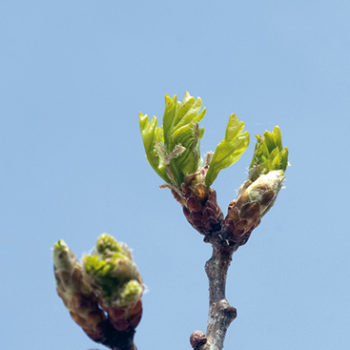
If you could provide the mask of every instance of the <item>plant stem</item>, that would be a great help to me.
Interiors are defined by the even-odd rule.
[[[212,256],[206,263],[205,268],[209,282],[209,313],[207,331],[203,342],[203,338],[197,345],[195,340],[193,343],[191,338],[191,344],[195,350],[222,350],[227,329],[236,316],[236,309],[227,302],[225,295],[227,273],[232,257],[233,252],[239,247],[223,247],[212,241],[213,251]]]

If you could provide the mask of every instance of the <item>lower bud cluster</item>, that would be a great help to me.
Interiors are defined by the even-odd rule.
[[[142,304],[141,299],[144,289],[141,277],[132,259],[131,253],[127,246],[119,243],[107,234],[103,234],[98,239],[96,247],[92,254],[84,256],[81,264],[66,244],[61,240],[55,244],[53,256],[54,264],[54,270],[57,286],[57,293],[62,299],[72,318],[84,331],[90,338],[97,342],[106,343],[106,337],[110,336],[111,326],[119,334],[132,331],[137,327],[142,315]]]

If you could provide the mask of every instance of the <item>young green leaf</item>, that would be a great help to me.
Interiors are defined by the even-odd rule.
[[[240,159],[241,155],[245,152],[249,144],[249,134],[247,131],[243,132],[244,126],[244,122],[240,121],[236,115],[231,114],[229,120],[226,131],[225,137],[218,145],[212,157],[207,174],[206,173],[205,183],[208,188],[214,181],[218,175],[221,170],[231,165]]]
[[[202,108],[202,102],[200,98],[195,99],[187,91],[183,101],[177,101],[177,96],[165,96],[165,110],[163,116],[163,128],[157,128],[157,120],[155,116],[149,123],[147,115],[140,114],[140,125],[147,157],[151,165],[162,178],[167,182],[178,187],[180,187],[186,175],[192,174],[198,170],[200,161],[199,142],[204,133],[204,129],[198,127],[199,121],[204,117],[206,110]]]
[[[254,182],[261,174],[265,174],[273,170],[280,170],[285,171],[288,163],[288,150],[286,146],[283,150],[281,132],[278,126],[275,126],[272,132],[267,131],[261,136],[256,134],[257,141],[252,161],[250,165],[249,174],[249,179]]]
[[[197,171],[200,162],[199,141],[203,134],[205,129],[199,129],[198,124],[205,114],[205,107],[201,112],[202,102],[200,98],[196,99],[186,92],[183,102],[178,101],[176,96],[172,97],[166,96],[166,106],[163,118],[164,138],[165,148],[169,155],[172,153],[177,146],[183,146],[183,152],[176,157],[169,159],[169,169],[175,181],[174,185],[180,186],[186,175],[191,174]]]
[[[157,127],[158,120],[155,116],[149,121],[148,115],[144,115],[140,112],[139,117],[140,123],[140,127],[147,158],[149,162],[152,167],[162,179],[168,182],[170,181],[166,174],[166,170],[163,157],[159,153],[157,150],[156,145],[164,142],[163,135],[163,128]]]

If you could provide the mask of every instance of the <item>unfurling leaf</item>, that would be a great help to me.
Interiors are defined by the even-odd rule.
[[[208,188],[214,181],[221,170],[233,164],[240,159],[241,155],[245,152],[249,144],[249,134],[247,131],[243,132],[244,126],[244,122],[240,121],[236,115],[231,114],[229,120],[226,131],[225,137],[218,145],[212,157],[207,174],[206,173],[205,183]]]
[[[273,132],[266,131],[262,136],[256,134],[257,141],[252,161],[250,165],[249,172],[249,180],[254,181],[262,174],[266,174],[273,170],[280,170],[285,171],[288,164],[288,150],[286,146],[283,150],[281,132],[278,126],[274,126]]]
[[[156,144],[160,144],[165,141],[163,141],[163,129],[158,127],[157,126],[157,119],[155,116],[149,121],[148,115],[143,115],[141,112],[139,116],[140,122],[140,127],[147,158],[150,164],[160,177],[167,182],[170,182],[167,176],[163,157],[159,153],[156,148]]]
[[[202,111],[202,102],[200,98],[196,99],[186,92],[183,102],[177,100],[177,96],[170,97],[166,94],[165,101],[165,109],[163,117],[163,128],[157,127],[157,118],[153,117],[149,123],[147,115],[140,114],[140,126],[147,158],[153,168],[164,181],[179,188],[186,175],[192,174],[198,170],[200,160],[199,141],[204,133],[204,129],[198,127],[200,121],[205,115],[205,107]]]

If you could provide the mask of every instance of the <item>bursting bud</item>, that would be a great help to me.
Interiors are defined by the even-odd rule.
[[[282,186],[282,184],[285,178],[283,170],[273,170],[266,174],[260,175],[256,181],[255,181],[245,190],[250,202],[257,202],[259,205],[259,212],[262,217],[272,206]],[[244,201],[244,197],[242,193],[242,201]]]
[[[262,217],[273,205],[281,188],[285,178],[284,173],[288,163],[288,149],[282,147],[282,142],[280,129],[276,126],[271,133],[266,131],[263,136],[257,136],[257,143],[250,167],[248,180],[242,185],[239,191],[237,200],[230,203],[228,209],[228,213],[224,221],[224,231],[220,238],[227,245],[231,245],[236,244],[241,245],[246,243],[253,229],[258,226]]]
[[[106,318],[104,312],[99,308],[96,297],[88,283],[84,280],[82,268],[75,256],[62,239],[54,245],[53,250],[54,271],[57,287],[57,293],[62,299],[72,318],[84,331],[90,338],[96,341],[101,341],[103,337],[102,325]]]
[[[229,204],[228,213],[224,222],[224,230],[226,233],[230,233],[226,238],[233,243],[237,243],[240,245],[246,243],[253,229],[259,225],[262,217],[272,206],[282,185],[284,178],[283,171],[279,170],[269,172],[268,174],[260,175],[256,181],[252,182],[249,179],[240,189],[237,201],[233,201]],[[231,236],[231,240],[227,238]]]
[[[230,114],[224,138],[217,146],[215,152],[209,152],[203,166],[200,155],[200,142],[205,130],[198,126],[207,111],[203,108],[201,98],[196,99],[186,92],[183,101],[179,101],[176,95],[172,97],[166,95],[165,102],[165,108],[163,116],[163,126],[158,127],[158,120],[154,116],[150,121],[147,115],[140,114],[140,129],[147,158],[151,166],[162,179],[166,181],[166,185],[160,186],[170,188],[174,196],[182,205],[184,214],[190,224],[197,230],[204,235],[207,240],[221,230],[224,216],[216,200],[216,193],[210,187],[221,171],[238,161],[249,145],[249,133],[244,130],[244,122],[240,121],[236,115]]]
[[[98,238],[95,250],[89,255],[84,256],[82,262],[84,273],[86,277],[98,298],[102,307],[108,314],[111,322],[115,329],[122,331],[136,327],[140,320],[142,312],[142,308],[141,299],[144,289],[141,277],[135,264],[132,259],[131,251],[125,244],[119,243],[112,237],[106,234],[103,234]]]

